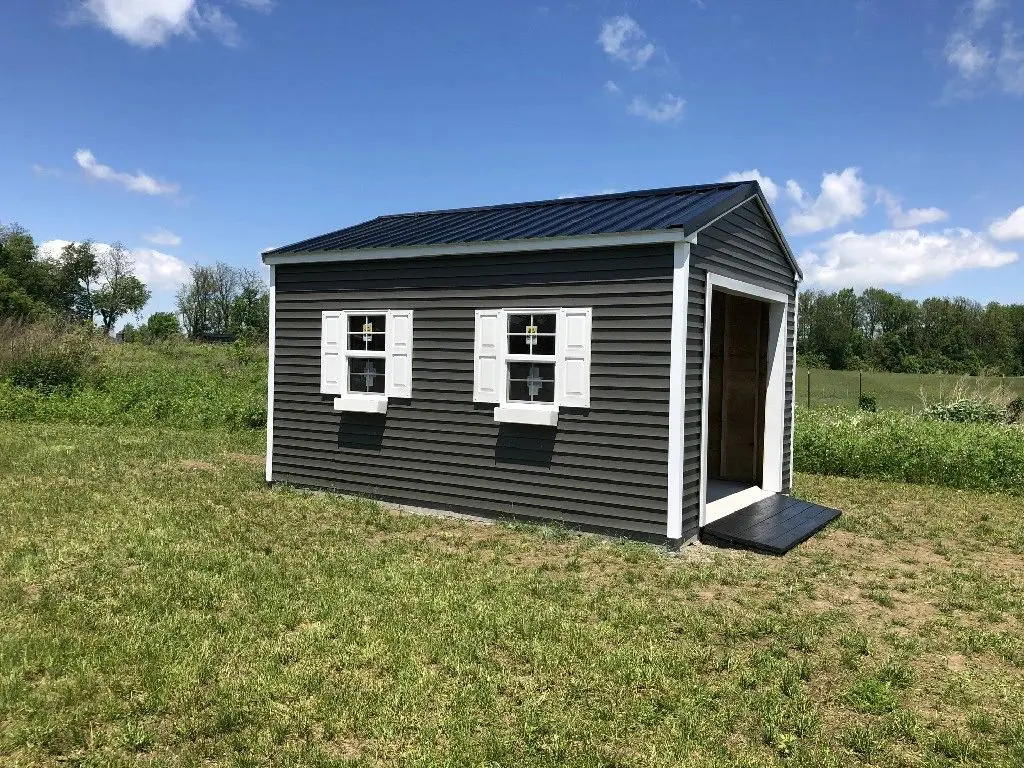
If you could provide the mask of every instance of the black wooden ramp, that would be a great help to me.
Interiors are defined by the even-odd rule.
[[[713,522],[702,529],[701,538],[704,543],[746,548],[778,555],[782,555],[820,530],[833,520],[840,516],[840,511],[780,494],[775,494]]]

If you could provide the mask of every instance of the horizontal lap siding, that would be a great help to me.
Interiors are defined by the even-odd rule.
[[[480,513],[517,515],[658,538],[665,535],[667,492],[668,398],[673,255],[667,246],[641,248],[287,266],[277,266],[273,479],[413,505]],[[562,410],[557,429],[495,424],[492,406],[472,403],[474,310],[486,307],[593,306],[591,408],[587,412]],[[334,412],[333,397],[319,394],[320,313],[325,309],[414,309],[413,399],[391,402],[385,417]]]
[[[790,297],[787,312],[787,347],[783,466],[783,489],[788,492],[791,487],[790,458],[793,438],[792,407],[794,394],[792,373],[794,363],[793,346],[795,319],[796,276],[786,255],[763,212],[755,201],[751,201],[697,234],[697,243],[691,249],[690,315],[703,317],[707,270],[786,294]],[[699,354],[702,366],[703,356],[703,327],[697,329],[692,322],[688,334],[688,354]],[[691,503],[692,494],[685,491],[684,525],[691,519],[695,521],[699,518],[699,502]],[[693,395],[688,389],[687,414],[692,410],[701,413],[702,386]],[[699,468],[699,425],[696,449],[687,442],[687,451],[696,450]],[[695,297],[699,297],[700,307],[696,307]]]

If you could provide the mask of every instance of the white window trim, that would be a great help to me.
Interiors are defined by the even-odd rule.
[[[560,351],[564,335],[566,311],[587,311],[590,324],[588,331],[592,343],[592,308],[588,307],[503,307],[491,310],[497,313],[500,336],[497,365],[500,378],[495,403],[494,418],[497,423],[516,423],[556,427],[560,409],[564,407],[577,407],[563,403],[562,389],[564,385],[565,369],[564,361]],[[555,342],[555,355],[535,355],[513,354],[508,351],[508,316],[513,314],[554,314],[556,319]],[[527,402],[508,399],[508,362],[541,362],[555,365],[555,393],[553,402]],[[590,354],[587,359],[589,377]],[[589,407],[589,394],[587,405],[579,407]]]
[[[342,359],[341,394],[333,400],[335,411],[386,414],[392,392],[394,371],[392,362],[394,354],[392,342],[395,331],[395,314],[408,314],[410,318],[409,338],[407,354],[410,366],[412,362],[412,329],[411,324],[412,310],[402,310],[370,308],[360,309],[338,310],[341,316],[342,337],[344,341],[344,347],[341,353]],[[376,315],[385,317],[385,350],[349,350],[348,345],[348,326],[349,316],[367,316]],[[372,358],[384,360],[385,393],[357,392],[350,391],[350,362],[351,358]]]

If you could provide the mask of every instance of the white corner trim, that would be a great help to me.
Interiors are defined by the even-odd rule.
[[[457,255],[480,255],[536,251],[561,250],[681,242],[685,237],[682,229],[668,229],[621,233],[559,237],[532,238],[528,239],[411,246],[388,248],[377,248],[274,254],[264,254],[262,258],[265,264],[298,264],[332,262],[343,262]]]
[[[691,243],[685,241],[674,245],[672,296],[672,312],[670,346],[670,367],[669,420],[667,526],[666,535],[669,540],[678,539],[682,537],[684,438],[686,354],[689,271]]]
[[[705,321],[704,330],[701,432],[700,507],[700,525],[704,526],[713,520],[706,497],[708,476],[707,458],[708,450],[708,426],[711,318],[712,293],[715,289],[734,294],[769,302],[768,377],[765,401],[765,415],[761,490],[765,492],[782,492],[784,445],[787,334],[786,317],[790,297],[783,293],[707,271],[705,288]],[[718,505],[713,511],[717,515],[725,507]]]
[[[275,349],[276,343],[276,270],[272,264],[270,268],[269,289],[268,355],[266,444],[266,455],[265,478],[268,483],[272,481],[273,449],[274,390]]]
[[[792,491],[793,477],[794,449],[796,425],[795,420],[795,414],[797,397],[796,392],[797,370],[797,347],[799,316],[799,287],[794,296],[793,303],[794,321],[792,351],[792,358],[793,364],[791,382],[791,399],[790,414],[791,436],[788,453],[788,460],[790,484],[790,488],[783,488],[784,492],[788,493]]]
[[[343,397],[338,397],[334,399],[334,407],[335,411],[370,413],[382,414],[386,413],[388,404],[388,397],[383,395],[350,395]]]
[[[524,405],[520,406],[505,404],[494,409],[494,421],[500,423],[515,423],[557,427],[558,415],[558,408],[553,406]]]

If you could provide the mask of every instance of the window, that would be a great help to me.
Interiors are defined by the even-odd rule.
[[[559,407],[589,407],[591,308],[547,308],[543,309],[502,309],[480,310],[476,312],[474,382],[474,401],[495,403],[500,407],[495,410],[495,420],[555,426]]]
[[[321,393],[338,395],[334,402],[335,410],[386,413],[388,397],[411,398],[412,310],[326,311],[322,313],[321,364]]]

